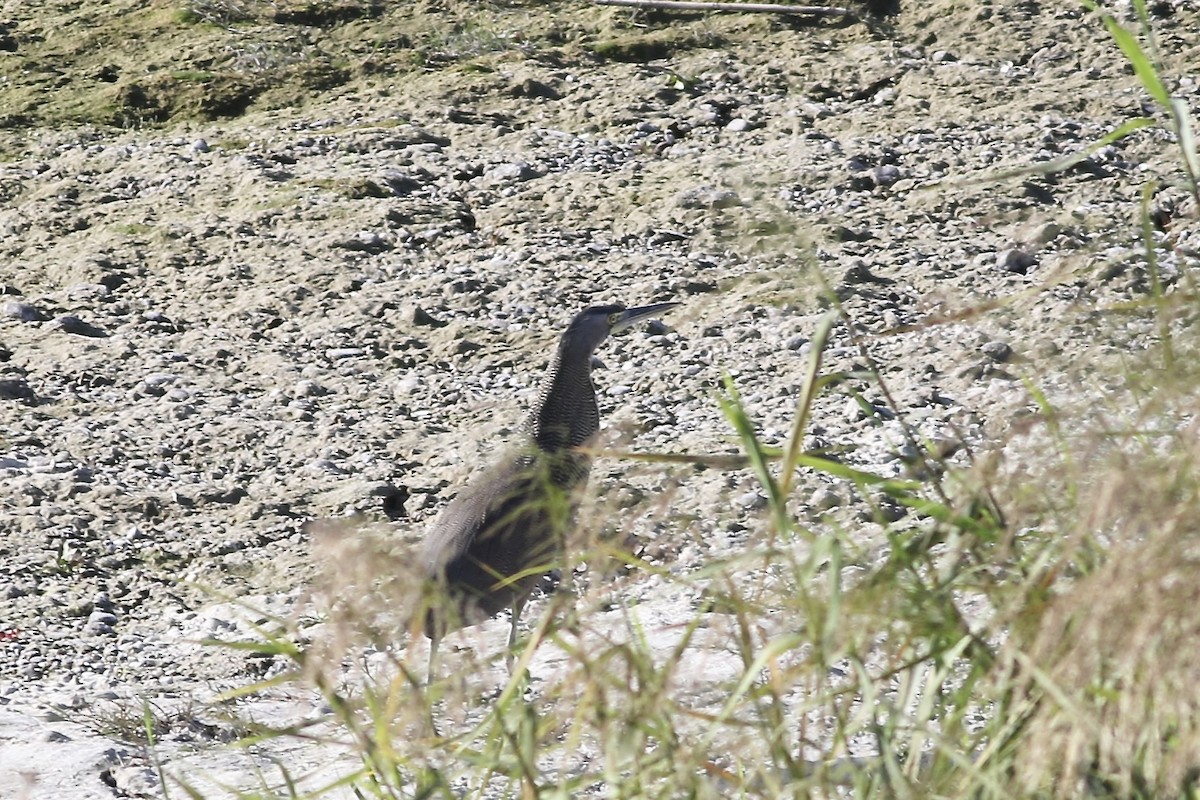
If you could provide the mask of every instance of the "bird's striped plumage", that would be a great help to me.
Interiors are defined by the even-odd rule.
[[[482,621],[506,608],[513,608],[513,634],[521,607],[540,578],[559,563],[566,534],[571,523],[577,492],[586,482],[592,461],[574,448],[587,444],[599,429],[599,413],[591,375],[591,359],[597,347],[609,334],[675,306],[674,302],[626,310],[620,306],[590,307],[576,316],[560,340],[536,406],[515,450],[496,464],[478,474],[444,509],[426,538],[421,556],[424,569],[436,592],[426,618],[425,631],[435,642],[446,632]]]

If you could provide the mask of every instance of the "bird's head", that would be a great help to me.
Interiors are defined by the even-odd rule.
[[[659,315],[679,305],[675,302],[667,302],[630,308],[619,305],[593,306],[585,309],[575,316],[562,338],[561,348],[575,352],[582,352],[590,356],[608,336],[642,321]]]

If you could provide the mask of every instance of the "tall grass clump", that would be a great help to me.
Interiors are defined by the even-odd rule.
[[[584,509],[564,572],[571,590],[556,592],[533,624],[511,677],[502,666],[503,619],[451,637],[444,668],[431,679],[424,674],[426,646],[411,621],[423,602],[418,574],[389,531],[351,523],[327,523],[313,531],[327,580],[314,591],[322,621],[243,646],[275,654],[290,669],[244,691],[252,694],[300,681],[321,692],[328,716],[297,727],[258,730],[251,742],[301,735],[318,738],[357,763],[310,797],[350,790],[369,797],[926,797],[1162,797],[1194,794],[1200,755],[1198,658],[1190,644],[1200,628],[1195,569],[1200,557],[1195,371],[1161,372],[1162,350],[1120,396],[1080,399],[1083,409],[1058,408],[1031,386],[1037,413],[1002,448],[951,462],[909,428],[913,478],[886,477],[859,470],[802,447],[810,416],[823,393],[846,392],[866,377],[890,396],[866,342],[858,341],[866,368],[852,376],[822,370],[825,343],[852,330],[836,312],[820,324],[787,441],[778,449],[764,444],[734,382],[726,379],[720,401],[740,456],[643,455],[644,470],[684,462],[752,470],[767,500],[762,526],[741,550],[686,573],[627,551],[609,528],[616,510],[602,504]],[[860,496],[875,498],[880,537],[864,540],[835,519],[803,526],[793,511],[797,482],[814,472],[854,486]],[[623,592],[646,582],[661,586],[660,599],[682,598],[689,611],[667,621],[623,598]],[[1173,343],[1178,355],[1194,356],[1196,343],[1183,334]],[[885,501],[910,509],[903,519],[884,513]]]
[[[1076,520],[1080,535],[1099,536],[1105,543],[1103,558],[1093,571],[1063,578],[1031,624],[1020,625],[1005,656],[1014,706],[1023,708],[1028,722],[1016,749],[1019,778],[1025,787],[1051,789],[1058,796],[1073,796],[1083,789],[1100,796],[1131,797],[1195,796],[1200,787],[1200,658],[1192,645],[1200,631],[1200,590],[1195,579],[1200,562],[1200,486],[1197,479],[1197,425],[1177,419],[1180,429],[1160,444],[1170,446],[1172,452],[1119,451],[1093,480],[1087,495],[1090,507]]]
[[[803,450],[805,421],[820,392],[838,391],[845,376],[823,373],[817,346],[788,441],[778,451],[763,444],[733,382],[727,380],[721,401],[746,467],[757,475],[768,501],[763,527],[742,551],[687,574],[638,558],[601,533],[608,508],[583,515],[572,590],[556,592],[530,632],[511,678],[501,665],[504,620],[462,633],[439,675],[426,679],[423,640],[405,628],[422,601],[416,573],[385,531],[340,522],[315,532],[328,581],[316,590],[323,621],[246,646],[271,651],[292,668],[245,691],[260,692],[301,680],[324,696],[329,714],[300,728],[257,731],[254,742],[295,735],[316,736],[358,762],[324,789],[374,797],[772,797],[1163,797],[1193,793],[1200,756],[1196,649],[1189,645],[1200,629],[1195,570],[1200,557],[1200,487],[1197,482],[1194,374],[1149,396],[1134,387],[1121,403],[1095,403],[1093,420],[1054,407],[1042,396],[1037,419],[998,454],[952,465],[914,436],[925,455],[920,479],[883,478]],[[802,526],[791,509],[796,480],[812,470],[855,485],[862,495],[886,498],[912,510],[905,522],[884,522],[882,540],[860,544],[836,523]],[[666,624],[621,598],[621,589],[652,581],[692,601],[691,612]],[[680,454],[660,454],[650,464],[678,462]],[[831,316],[815,342],[836,329]]]

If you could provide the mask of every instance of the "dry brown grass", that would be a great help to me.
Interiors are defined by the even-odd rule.
[[[1200,486],[1197,473],[1198,431],[1194,422],[1169,443],[1171,450],[1158,457],[1118,453],[1103,479],[1083,497],[1080,524],[1109,542],[1104,561],[1095,571],[1076,580],[1050,600],[1027,635],[1012,641],[1017,694],[1024,699],[1037,696],[1018,755],[1019,772],[1028,790],[1050,786],[1061,796],[1076,796],[1083,788],[1126,796],[1163,796],[1161,792],[1194,792],[1200,758],[1200,626]]]

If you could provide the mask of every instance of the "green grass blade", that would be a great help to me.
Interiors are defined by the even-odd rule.
[[[1085,4],[1099,13],[1104,24],[1113,39],[1131,65],[1138,80],[1155,101],[1165,110],[1169,109],[1171,104],[1170,94],[1162,81],[1156,66],[1142,47],[1133,32],[1123,26],[1108,12],[1100,10],[1095,3],[1085,0]]]
[[[804,434],[807,428],[813,401],[822,384],[819,380],[820,370],[824,354],[832,328],[838,318],[837,313],[831,311],[823,316],[817,325],[810,343],[811,349],[808,367],[803,377],[802,388],[794,417],[792,430],[785,451],[785,456],[780,478],[782,495],[789,496],[797,462],[803,451],[802,447]]]
[[[861,485],[878,487],[889,493],[901,494],[914,492],[920,489],[921,484],[916,481],[884,477],[852,467],[817,455],[801,454],[795,457],[796,466],[801,466]]]
[[[1189,189],[1197,201],[1198,208],[1200,205],[1200,155],[1197,151],[1196,141],[1191,122],[1190,109],[1187,103],[1179,98],[1172,98],[1171,105],[1172,116],[1180,150],[1189,181]]]
[[[1135,131],[1155,125],[1157,121],[1148,117],[1138,117],[1127,121],[1105,135],[1075,153],[1059,158],[1014,169],[982,174],[964,181],[963,184],[980,183],[991,183],[1008,179],[1036,175],[1048,175],[1062,172],[1085,160],[1093,154],[1106,147],[1127,137]]]
[[[769,467],[770,457],[755,433],[754,426],[746,412],[735,384],[730,376],[726,374],[723,378],[723,385],[727,396],[717,398],[722,411],[738,435],[752,469],[766,494],[777,532],[786,535],[790,532],[791,527],[786,508],[786,498],[779,484],[771,473]]]
[[[1166,306],[1163,286],[1156,249],[1154,225],[1151,216],[1151,207],[1157,184],[1153,181],[1148,181],[1143,187],[1140,206],[1140,224],[1150,281],[1151,297],[1156,307],[1155,315],[1159,330],[1159,338],[1163,353],[1164,367],[1171,372],[1175,369],[1175,357],[1170,314]]]

